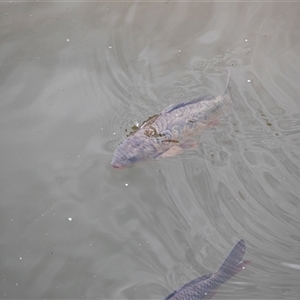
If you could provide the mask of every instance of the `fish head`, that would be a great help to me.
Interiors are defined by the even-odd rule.
[[[128,137],[116,150],[111,163],[114,168],[123,168],[132,166],[137,163],[143,161],[154,158],[159,154],[155,146],[155,140],[147,137],[142,136],[133,136]]]

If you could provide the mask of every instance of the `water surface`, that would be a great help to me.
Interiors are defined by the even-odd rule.
[[[217,268],[238,240],[243,237],[247,245],[246,259],[253,261],[248,267],[220,289],[214,299],[298,299],[300,292],[300,184],[300,92],[299,79],[300,61],[300,3],[174,3],[168,1],[155,3],[0,3],[1,118],[0,137],[1,141],[0,222],[0,298],[5,299],[45,298],[50,299],[161,299],[179,286],[198,276],[206,274]],[[211,127],[199,136],[200,147],[175,157],[147,162],[126,170],[114,170],[110,164],[114,150],[131,128],[171,104],[192,99],[205,94],[220,95],[226,82],[225,68],[231,68],[231,90],[234,104],[231,110],[220,118],[218,126]]]

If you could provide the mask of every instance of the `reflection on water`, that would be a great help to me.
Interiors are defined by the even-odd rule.
[[[243,238],[247,244],[246,259],[252,260],[250,266],[222,287],[214,299],[299,299],[300,238],[299,199],[300,160],[299,49],[299,3],[101,3],[1,3],[0,33],[1,87],[1,202],[0,219],[1,255],[0,294],[3,299],[40,298],[161,299],[179,286],[218,267],[227,251],[236,240]],[[219,95],[224,87],[222,75],[226,67],[232,68],[231,89],[234,104],[230,114],[221,117],[218,125],[203,132],[199,138],[200,147],[175,157],[147,162],[126,170],[114,170],[110,164],[113,152],[132,127],[173,103],[187,101],[204,94]]]

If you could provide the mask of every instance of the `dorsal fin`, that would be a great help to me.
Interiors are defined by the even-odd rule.
[[[165,296],[164,300],[168,300],[172,298],[177,292],[177,290],[176,290],[170,294],[166,297]]]
[[[214,97],[209,95],[205,95],[187,102],[183,102],[175,104],[173,104],[168,107],[164,110],[163,109],[163,113],[169,113],[181,107],[187,106],[188,105],[197,103],[202,101],[209,100],[213,99]]]
[[[173,104],[166,108],[162,113],[169,113],[181,107],[187,106],[188,105],[197,103],[202,101],[214,99],[214,97],[209,95],[206,95],[187,102],[182,102],[177,104]],[[227,68],[226,70],[227,74],[227,79],[226,86],[222,95],[224,95],[228,90],[229,82],[231,71],[231,70]]]

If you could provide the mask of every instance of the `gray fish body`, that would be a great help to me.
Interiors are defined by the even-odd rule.
[[[224,93],[218,97],[206,96],[193,100],[189,102],[172,105],[147,121],[135,132],[126,139],[116,150],[112,161],[112,165],[117,168],[129,166],[137,162],[162,156],[172,148],[177,150],[181,148],[188,148],[191,137],[213,122],[232,102],[230,95],[228,81],[229,83],[229,71],[228,73],[227,84]]]
[[[250,261],[242,261],[246,248],[244,240],[240,240],[235,246],[232,250],[219,269],[215,272],[211,274],[200,277],[188,283],[179,289],[175,291],[165,298],[163,300],[196,300],[209,299],[215,294],[217,289],[224,283],[245,267]]]

